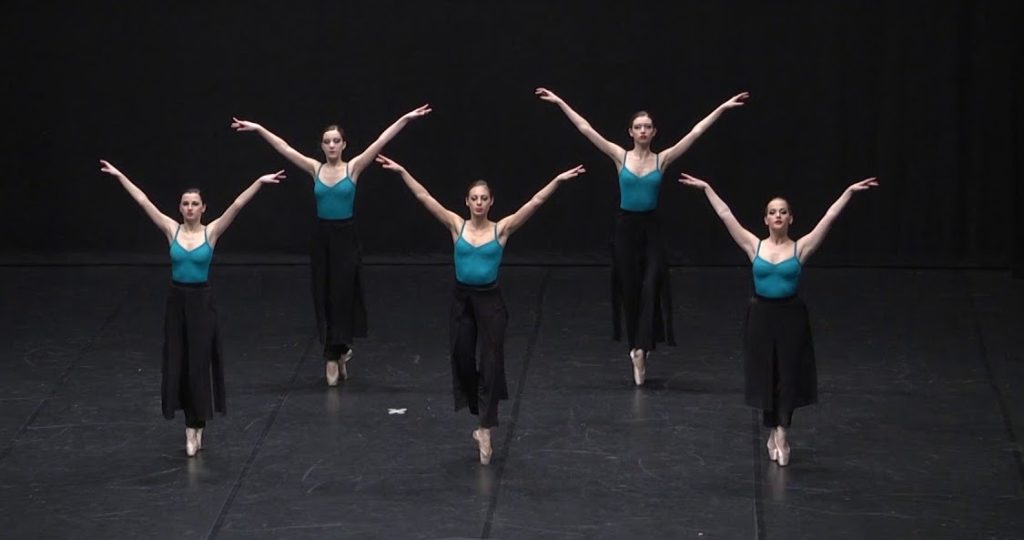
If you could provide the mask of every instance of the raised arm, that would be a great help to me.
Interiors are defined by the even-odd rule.
[[[682,173],[679,182],[703,191],[712,207],[725,225],[728,231],[736,243],[746,254],[749,260],[753,260],[756,254],[758,239],[754,234],[744,228],[735,217],[726,203],[722,200],[708,183],[695,177]]]
[[[399,173],[406,185],[421,204],[439,221],[448,228],[453,237],[458,234],[462,220],[458,215],[442,206],[404,167],[383,155],[378,155],[376,160],[385,169]]]
[[[405,114],[381,133],[376,140],[372,143],[360,154],[356,156],[349,161],[349,175],[353,181],[357,181],[359,175],[370,165],[383,149],[386,144],[392,139],[412,120],[425,116],[431,112],[429,105],[424,105]]]
[[[875,177],[870,177],[850,185],[830,207],[811,232],[797,240],[797,254],[801,264],[808,259],[818,248],[834,222],[854,193],[879,186]]]
[[[686,152],[695,141],[701,136],[716,122],[723,112],[733,108],[739,107],[745,104],[745,100],[749,98],[749,93],[744,92],[734,96],[720,105],[713,111],[693,127],[690,132],[681,139],[673,146],[661,152],[660,157],[661,167],[663,171],[673,162]]]
[[[169,242],[173,236],[178,223],[168,216],[160,212],[156,207],[148,198],[145,193],[131,182],[125,175],[109,162],[105,160],[99,160],[102,165],[101,171],[111,175],[118,179],[122,186],[144,211],[157,227],[162,231]]]
[[[609,141],[596,131],[589,122],[575,111],[561,98],[549,90],[542,88],[537,88],[534,93],[545,101],[556,104],[580,132],[595,146],[614,161],[617,167],[621,167],[625,149]]]
[[[269,183],[279,183],[281,179],[285,178],[284,169],[277,172],[264,175],[255,180],[250,186],[241,193],[225,211],[221,216],[209,223],[207,227],[207,241],[214,247],[219,238],[228,228],[237,216],[240,210],[248,203],[264,184]]]
[[[521,227],[550,197],[562,182],[566,181],[586,172],[582,164],[577,166],[558,175],[539,191],[526,203],[514,213],[504,218],[498,222],[498,232],[502,245],[508,237]]]
[[[255,131],[275,149],[279,153],[293,163],[297,167],[313,176],[315,175],[319,165],[318,161],[302,154],[290,146],[287,142],[257,123],[234,118],[231,127],[240,132],[249,131]]]

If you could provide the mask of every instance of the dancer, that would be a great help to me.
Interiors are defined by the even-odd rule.
[[[855,193],[879,185],[873,176],[850,185],[832,205],[811,232],[793,241],[788,233],[793,217],[788,202],[781,198],[773,198],[767,203],[764,222],[768,229],[768,236],[762,240],[741,226],[729,208],[707,182],[683,173],[679,181],[684,184],[702,190],[734,240],[751,261],[755,294],[748,305],[744,333],[745,365],[745,398],[748,405],[762,410],[763,425],[770,429],[767,444],[769,458],[784,467],[789,463],[790,451],[787,435],[795,408],[817,403],[817,379],[815,358],[807,308],[796,293],[803,264],[818,248],[835,220]]]
[[[470,219],[465,219],[441,205],[404,167],[382,155],[376,159],[386,169],[399,173],[406,185],[424,207],[449,230],[454,245],[455,287],[450,313],[450,350],[456,411],[468,405],[472,414],[479,416],[479,427],[471,434],[478,445],[480,463],[487,465],[492,457],[491,430],[498,425],[498,403],[508,398],[504,366],[504,338],[508,315],[497,281],[503,250],[510,236],[522,226],[555,191],[561,183],[585,172],[582,164],[558,175],[514,213],[496,222],[489,220],[488,214],[494,200],[489,185],[481,180],[471,184],[465,202],[470,212]],[[480,341],[480,354],[476,355],[478,336]]]
[[[240,211],[266,183],[278,183],[285,177],[284,170],[261,176],[239,195],[220,217],[203,226],[202,219],[206,206],[198,189],[188,189],[181,196],[179,207],[183,222],[181,223],[160,212],[144,193],[109,161],[101,160],[101,171],[114,176],[164,234],[170,246],[171,278],[165,313],[161,395],[163,415],[172,420],[176,410],[183,410],[185,417],[186,454],[192,458],[202,447],[202,435],[207,420],[212,419],[214,412],[225,413],[225,391],[223,357],[213,293],[207,279],[214,248]]]
[[[342,159],[342,152],[347,146],[343,129],[336,125],[327,126],[321,134],[321,148],[325,156],[324,163],[301,154],[282,139],[257,123],[234,118],[231,127],[238,131],[255,131],[283,156],[313,177],[313,188],[316,201],[317,225],[313,238],[311,255],[312,289],[316,321],[325,361],[325,378],[330,387],[349,377],[347,366],[353,355],[351,346],[355,337],[367,337],[367,324],[361,270],[361,248],[355,231],[354,202],[359,177],[385,145],[411,121],[431,113],[430,105],[424,105],[402,116],[361,153],[347,162]]]
[[[653,151],[651,144],[657,132],[651,115],[643,110],[632,115],[627,132],[634,143],[630,152],[606,139],[560,97],[545,88],[538,88],[535,92],[542,100],[556,104],[582,134],[594,145],[614,161],[618,175],[620,194],[620,207],[616,217],[613,238],[612,304],[613,314],[613,338],[621,340],[620,318],[624,318],[635,385],[643,385],[646,376],[647,356],[660,341],[675,346],[668,267],[659,223],[655,214],[663,171],[678,158],[726,111],[743,105],[750,94],[743,92],[727,100],[694,126],[690,132],[672,146],[660,152]]]

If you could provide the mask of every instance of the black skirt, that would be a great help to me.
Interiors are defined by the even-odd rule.
[[[624,319],[630,349],[654,350],[656,343],[666,342],[670,345],[676,345],[672,321],[672,303],[667,259],[659,224],[654,212],[632,212],[620,209],[616,217],[612,246],[612,296],[613,336],[616,341],[621,340],[621,323]]]
[[[754,295],[749,302],[744,329],[745,369],[745,395],[747,404],[763,410],[792,412],[796,408],[817,402],[817,377],[815,357],[807,307],[798,296],[775,300]]]
[[[450,347],[455,411],[468,406],[472,414],[479,415],[481,427],[490,428],[498,425],[498,402],[509,399],[504,366],[504,344],[508,315],[500,290],[496,284],[473,286],[456,282],[450,313]]]
[[[354,219],[338,220],[318,219],[312,243],[311,259],[313,300],[319,336],[326,352],[333,348],[350,345],[356,337],[367,337],[367,321],[361,273],[361,248],[355,233]]]
[[[225,413],[225,387],[222,348],[218,327],[216,309],[212,290],[206,283],[196,284],[171,283],[166,303],[162,374],[162,408],[165,418],[173,420],[176,410],[184,410],[188,419],[207,420],[213,417],[215,412]]]

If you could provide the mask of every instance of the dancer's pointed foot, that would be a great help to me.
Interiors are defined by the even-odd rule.
[[[790,459],[790,447],[786,439],[785,429],[781,427],[776,428],[774,440],[777,450],[778,461],[779,466],[788,466]]]
[[[473,439],[478,443],[479,455],[479,460],[482,465],[487,465],[490,463],[493,452],[491,444],[491,430],[488,428],[479,428],[472,433]]]
[[[190,457],[194,457],[198,450],[198,445],[196,439],[196,429],[192,428],[185,428],[186,450],[186,454]]]
[[[347,380],[349,376],[347,368],[347,363],[352,359],[353,355],[353,350],[350,348],[347,352],[340,357],[338,361],[339,369],[339,375],[341,380]]]
[[[771,461],[778,461],[778,448],[775,442],[775,433],[776,429],[773,427],[769,434],[769,436],[766,444],[769,457]]]
[[[338,384],[339,376],[339,361],[327,360],[326,362],[325,371],[326,379],[328,386],[335,386]]]
[[[645,363],[646,359],[646,353],[641,349],[634,349],[630,351],[630,356],[633,366],[633,375],[636,386],[641,386],[645,383],[646,367]]]

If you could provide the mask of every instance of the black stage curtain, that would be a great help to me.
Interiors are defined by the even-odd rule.
[[[17,228],[3,236],[0,253],[163,253],[166,249],[155,229],[113,179],[99,173],[98,158],[113,160],[172,217],[182,188],[200,186],[214,217],[257,175],[285,167],[289,180],[261,191],[217,249],[262,255],[306,253],[313,226],[312,182],[252,133],[236,134],[227,127],[233,115],[262,123],[308,156],[319,157],[320,128],[336,121],[347,129],[350,158],[404,112],[429,101],[435,113],[407,127],[387,149],[451,209],[462,212],[465,186],[481,177],[495,186],[495,218],[512,212],[555,174],[581,162],[589,173],[563,187],[510,244],[509,254],[526,261],[605,261],[618,192],[612,162],[589,144],[556,108],[532,95],[538,85],[555,90],[612,142],[627,145],[626,122],[633,111],[648,109],[659,127],[656,148],[668,147],[726,98],[743,90],[753,93],[749,105],[726,115],[666,173],[659,206],[671,264],[746,264],[701,194],[675,183],[681,170],[709,179],[747,227],[760,234],[763,203],[776,194],[789,198],[796,217],[794,235],[806,233],[849,182],[877,174],[883,187],[855,197],[814,262],[823,265],[941,266],[1020,268],[1020,217],[1020,166],[1019,57],[1020,9],[1015,2],[678,1],[661,3],[451,2],[254,2],[238,8],[226,4],[17,2],[5,8],[0,39],[6,66],[0,210]],[[373,166],[360,180],[356,209],[364,252],[372,256],[416,257],[450,252],[449,238],[393,175]]]

